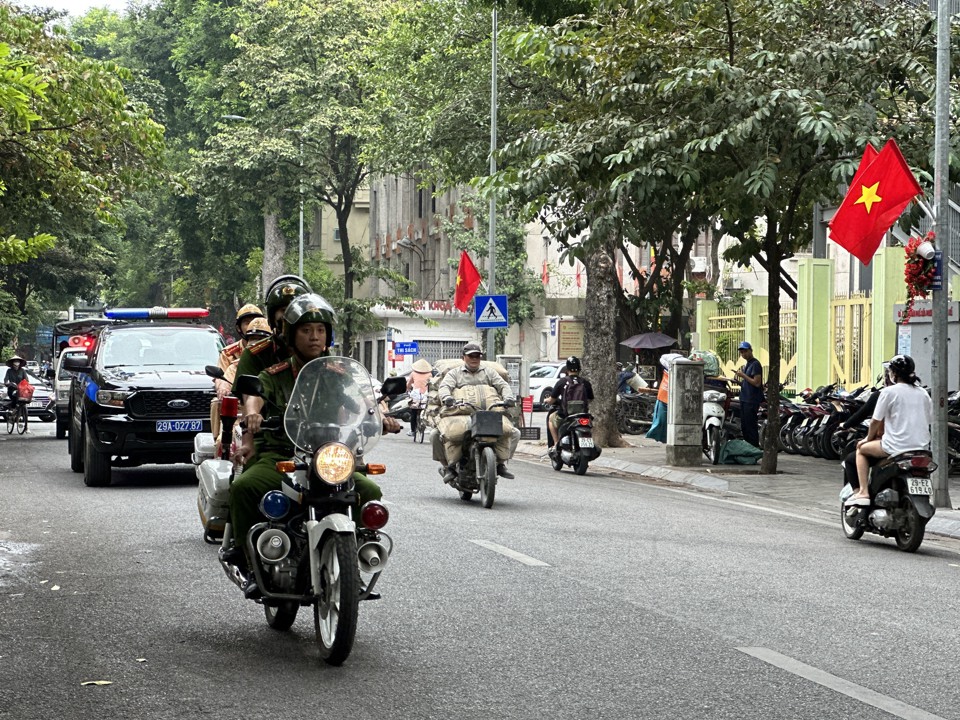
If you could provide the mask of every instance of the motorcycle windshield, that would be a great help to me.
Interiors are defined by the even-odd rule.
[[[372,378],[360,363],[348,357],[324,357],[310,361],[299,371],[284,417],[284,428],[287,435],[298,449],[311,453],[331,442],[342,442],[356,454],[367,453],[375,446],[381,435],[382,421],[375,394]]]

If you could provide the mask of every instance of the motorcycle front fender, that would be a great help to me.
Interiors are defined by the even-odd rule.
[[[318,595],[322,592],[320,572],[320,550],[323,537],[328,533],[343,533],[356,534],[356,524],[346,515],[339,513],[332,513],[318,521],[310,520],[305,523],[308,535],[311,575],[311,583],[314,594]]]
[[[907,498],[919,515],[925,522],[930,520],[935,513],[935,509],[930,502],[929,497],[924,495],[906,495]]]
[[[720,417],[715,416],[711,415],[704,419],[703,427],[704,429],[708,428],[712,426],[719,427],[722,425],[722,421]]]

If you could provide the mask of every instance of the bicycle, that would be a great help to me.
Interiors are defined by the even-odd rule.
[[[27,406],[26,401],[16,401],[15,404],[10,404],[3,410],[6,422],[7,430],[8,434],[12,434],[15,428],[20,436],[26,432],[28,423]]]

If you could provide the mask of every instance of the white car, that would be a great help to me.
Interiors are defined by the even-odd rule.
[[[71,382],[75,373],[63,369],[63,362],[67,356],[81,356],[87,354],[85,349],[73,349],[69,348],[62,351],[57,361],[53,388],[55,392],[56,436],[59,440],[65,438],[69,426],[70,412],[69,402],[70,398]]]
[[[529,377],[529,395],[533,397],[535,407],[543,407],[546,398],[552,394],[553,387],[560,378],[566,376],[565,363],[555,362],[539,362],[532,365]]]

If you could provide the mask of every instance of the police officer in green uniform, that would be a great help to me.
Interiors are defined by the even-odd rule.
[[[309,361],[329,354],[328,349],[333,340],[333,332],[336,315],[329,303],[319,295],[308,293],[295,297],[283,314],[283,335],[285,343],[292,351],[290,358],[266,369],[258,375],[264,389],[261,398],[251,398],[258,414],[266,407],[268,415],[282,415],[290,398],[298,371]],[[259,503],[265,493],[273,489],[280,489],[283,476],[275,467],[277,461],[288,460],[295,454],[293,446],[282,429],[277,431],[252,431],[247,427],[239,454],[244,458],[252,457],[255,448],[256,458],[230,486],[231,529],[236,547],[222,556],[229,562],[242,562],[246,536],[251,526],[261,521]],[[354,512],[355,521],[359,521],[359,508],[364,502],[381,499],[382,493],[378,485],[359,472],[354,477],[359,500]],[[386,432],[400,432],[400,423],[394,419],[384,417],[383,428]],[[248,598],[258,598],[259,590],[251,579],[243,590]]]
[[[290,352],[283,339],[282,323],[283,313],[293,299],[299,295],[312,292],[306,281],[296,275],[284,275],[275,279],[267,290],[265,302],[268,320],[274,336],[247,346],[241,354],[235,373],[235,378],[244,375],[257,375],[289,357]],[[258,432],[262,418],[256,415],[251,398],[241,398],[248,427],[254,432]],[[240,397],[235,382],[231,393]]]

